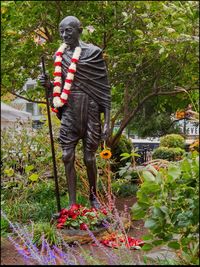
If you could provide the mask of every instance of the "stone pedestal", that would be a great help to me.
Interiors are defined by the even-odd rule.
[[[94,241],[92,237],[88,232],[89,231],[84,230],[68,229],[67,228],[65,229],[58,230],[60,231],[65,242],[69,243],[78,242],[81,244],[89,243]],[[107,238],[109,238],[110,235],[118,232],[118,227],[119,225],[116,221],[116,226],[112,228],[112,227],[107,228],[103,227],[101,227],[98,229],[90,232],[99,240]],[[130,222],[128,219],[124,218],[122,218],[124,229],[126,229],[130,228],[131,223]]]

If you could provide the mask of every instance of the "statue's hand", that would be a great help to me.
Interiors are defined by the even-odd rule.
[[[45,87],[49,89],[51,86],[50,78],[49,75],[45,74],[47,75],[42,74],[38,76],[38,79],[40,83],[43,87]]]
[[[105,123],[103,127],[103,128],[101,136],[102,141],[103,140],[107,140],[109,136],[109,124],[107,123]]]

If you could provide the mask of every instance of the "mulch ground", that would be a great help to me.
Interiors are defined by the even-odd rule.
[[[1,265],[27,265],[24,261],[21,255],[18,254],[18,253],[12,244],[8,239],[2,238],[1,243]],[[128,236],[130,236],[134,238],[141,239],[142,236],[147,233],[147,229],[144,228],[144,222],[141,220],[137,221],[134,221],[128,233]],[[133,197],[119,198],[117,198],[115,204],[117,208],[119,211],[123,211],[125,206],[129,209],[136,202],[136,198],[134,195]],[[81,246],[83,248],[87,250],[88,250],[92,249],[93,253],[95,253],[96,257],[100,258],[102,257],[102,253],[99,249],[98,247],[91,247],[91,245],[85,244]],[[133,251],[133,253],[137,253],[137,251]]]

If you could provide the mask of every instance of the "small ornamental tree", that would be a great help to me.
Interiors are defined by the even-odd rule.
[[[153,156],[152,154],[153,159],[165,159],[170,161],[174,161],[179,160],[181,159],[185,151],[183,148],[184,148],[185,144],[184,138],[180,135],[176,134],[170,134],[162,137],[161,136],[160,143],[160,147],[156,148],[153,152]]]
[[[168,134],[170,135],[166,135],[160,138],[160,146],[171,148],[184,148],[185,144],[185,140],[184,139],[181,135],[177,134]]]
[[[184,264],[198,264],[199,241],[199,157],[197,151],[190,153],[178,162],[169,163],[168,168],[162,168],[158,171],[151,166],[151,172],[146,168],[141,176],[142,180],[141,186],[137,192],[137,201],[132,208],[132,217],[134,220],[145,219],[145,227],[149,229],[150,233],[149,235],[143,237],[146,243],[143,249],[148,250],[158,245],[165,244],[177,251],[177,256],[180,257]]]

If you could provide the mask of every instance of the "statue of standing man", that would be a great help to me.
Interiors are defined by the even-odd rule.
[[[58,117],[61,121],[59,140],[63,153],[63,159],[67,181],[69,197],[69,205],[76,204],[76,173],[74,164],[75,162],[75,149],[79,140],[82,139],[83,147],[84,162],[86,166],[90,189],[89,195],[89,199],[92,207],[100,208],[96,197],[97,189],[97,171],[95,154],[101,140],[107,140],[109,133],[109,128],[111,101],[110,87],[108,81],[106,65],[102,55],[102,50],[98,47],[91,44],[87,44],[80,40],[80,36],[82,32],[82,27],[80,22],[75,16],[68,16],[61,21],[59,25],[59,30],[63,43],[57,51],[54,57],[55,72],[54,73],[54,82],[52,83],[47,76],[41,75],[39,78],[41,84],[53,92],[53,102],[52,111],[56,112]],[[104,113],[104,124],[101,123],[101,113]]]

